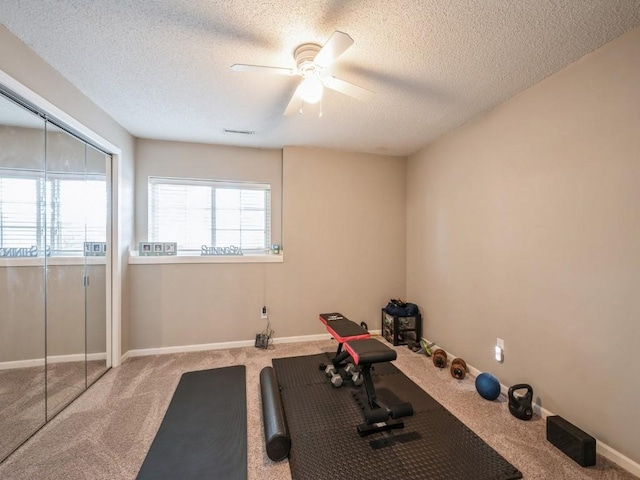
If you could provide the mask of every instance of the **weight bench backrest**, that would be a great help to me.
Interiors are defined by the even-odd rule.
[[[369,332],[358,324],[337,313],[332,314],[321,314],[319,318],[325,325],[327,330],[340,344],[351,340],[366,339],[370,337]]]

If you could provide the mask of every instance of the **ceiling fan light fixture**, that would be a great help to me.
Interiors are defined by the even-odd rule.
[[[312,75],[305,77],[301,84],[299,92],[302,99],[305,103],[312,104],[318,103],[322,99],[323,93],[323,84],[319,77],[315,75]]]
[[[364,88],[329,75],[329,68],[355,41],[347,34],[336,30],[323,46],[313,43],[300,44],[293,53],[297,68],[289,68],[244,64],[232,64],[232,69],[237,72],[250,72],[302,77],[296,88],[283,113],[286,117],[301,111],[304,104],[315,104],[321,102],[324,91],[324,87],[359,100],[369,100],[374,96],[374,92]],[[321,107],[319,116],[322,116]]]

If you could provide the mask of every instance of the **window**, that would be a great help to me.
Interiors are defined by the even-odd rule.
[[[43,172],[22,170],[0,169],[0,248],[20,248],[36,246],[39,252],[43,252],[48,246],[51,255],[84,255],[84,241],[99,242],[106,242],[107,208],[107,194],[105,175],[49,174],[45,177]]]
[[[263,183],[236,182],[149,177],[149,201],[148,238],[150,242],[177,242],[180,252],[193,253],[200,252],[202,247],[227,247],[234,246],[241,249],[245,253],[259,254],[268,252],[270,241],[270,185]]]

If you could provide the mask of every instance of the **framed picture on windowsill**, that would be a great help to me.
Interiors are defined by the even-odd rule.
[[[168,256],[177,254],[177,242],[139,242],[139,256]]]
[[[142,256],[148,256],[153,255],[153,247],[152,243],[148,242],[140,242],[139,245],[139,255]]]
[[[106,242],[84,242],[84,252],[85,256],[105,256],[107,248],[106,247]]]

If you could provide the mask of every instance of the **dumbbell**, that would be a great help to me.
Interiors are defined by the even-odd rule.
[[[464,378],[466,374],[467,367],[466,366],[466,362],[461,358],[455,358],[452,362],[450,369],[451,375],[455,378],[460,380]]]
[[[325,369],[325,373],[329,378],[330,376],[330,381],[333,386],[337,388],[341,387],[343,382],[342,376],[337,372],[335,367],[331,364],[332,365],[328,365]]]
[[[441,349],[436,349],[434,353],[433,354],[433,362],[436,367],[441,368],[445,368],[447,364],[447,355],[445,351]]]
[[[360,372],[354,364],[350,363],[348,363],[345,368],[345,372],[349,375],[351,375],[352,380],[355,386],[359,386],[363,384],[364,379]]]

